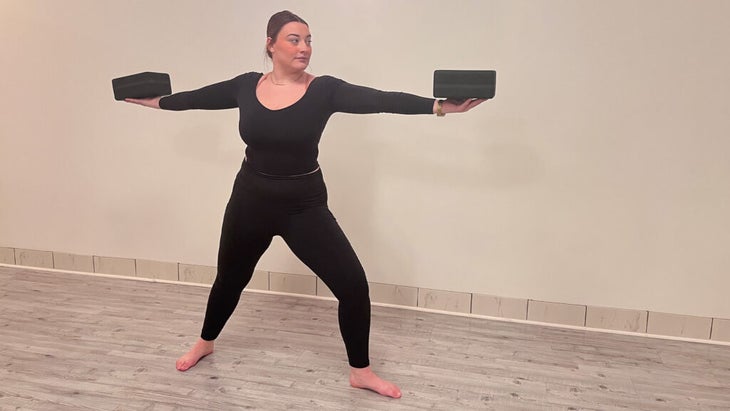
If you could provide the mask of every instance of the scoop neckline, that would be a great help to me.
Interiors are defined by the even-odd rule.
[[[260,101],[257,93],[259,82],[264,75],[264,73],[259,73],[259,77],[256,80],[257,82],[254,88],[254,98],[258,104],[260,106],[268,111],[273,112],[283,111],[296,105],[306,97],[314,82],[318,80],[321,76],[315,76],[309,83],[303,95],[298,99],[289,105],[281,108],[276,109],[272,109],[266,106]]]

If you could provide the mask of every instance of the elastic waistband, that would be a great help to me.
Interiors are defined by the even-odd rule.
[[[271,179],[294,179],[301,178],[317,174],[317,173],[322,172],[319,165],[312,171],[300,174],[290,175],[279,175],[264,173],[255,169],[247,162],[245,157],[242,164],[243,169],[259,176]]]

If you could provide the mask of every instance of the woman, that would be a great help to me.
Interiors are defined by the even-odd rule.
[[[331,76],[316,77],[306,72],[312,52],[310,30],[305,21],[288,10],[272,15],[267,26],[266,52],[273,62],[273,70],[267,74],[249,72],[230,80],[191,91],[150,99],[127,99],[131,103],[171,110],[240,108],[240,133],[247,146],[244,161],[235,181],[231,198],[225,211],[218,257],[218,272],[210,293],[201,335],[192,348],[177,361],[177,370],[184,371],[195,365],[203,357],[213,352],[215,340],[235,308],[242,292],[252,276],[255,266],[275,235],[280,235],[296,255],[321,278],[339,301],[338,314],[340,328],[350,364],[350,382],[353,387],[369,389],[386,396],[400,398],[401,392],[397,386],[378,377],[370,368],[368,352],[370,317],[369,291],[364,271],[350,244],[327,207],[327,192],[317,160],[319,139],[329,118],[335,112],[358,113],[444,114],[468,111],[484,100],[442,101],[401,93],[385,92],[349,84]]]

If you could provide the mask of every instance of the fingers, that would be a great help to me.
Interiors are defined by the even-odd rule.
[[[130,103],[136,104],[152,108],[159,108],[159,98],[149,98],[143,99],[131,98],[127,98],[123,101]]]
[[[468,99],[464,100],[450,100],[455,106],[455,112],[465,112],[469,110],[486,101],[486,99]]]
[[[470,101],[465,111],[467,111],[481,104],[487,100],[485,99],[474,99]]]
[[[465,111],[469,110],[471,104],[473,100],[470,99],[463,102],[459,105],[459,108],[461,112],[465,112]]]

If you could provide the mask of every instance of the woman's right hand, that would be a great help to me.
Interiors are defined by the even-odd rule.
[[[154,97],[152,98],[146,98],[142,99],[128,98],[124,100],[125,102],[142,105],[147,107],[159,109],[160,108],[159,103],[159,102],[162,97]]]

